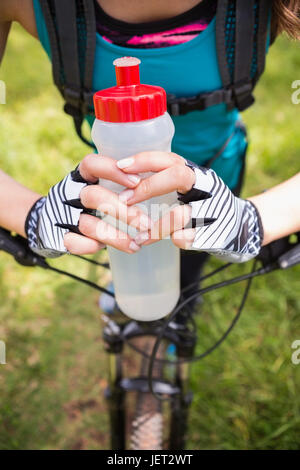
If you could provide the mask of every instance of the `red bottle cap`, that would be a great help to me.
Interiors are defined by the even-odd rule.
[[[155,118],[165,113],[167,108],[166,99],[166,93],[163,88],[156,86],[140,84],[139,68],[140,60],[134,57],[124,57],[116,59],[113,63],[115,65],[117,85],[113,87],[99,91],[94,94],[94,105],[96,118],[103,121],[112,122],[132,122],[145,120]]]

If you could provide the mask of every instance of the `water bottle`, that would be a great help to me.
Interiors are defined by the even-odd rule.
[[[118,160],[147,150],[170,151],[174,130],[173,122],[166,110],[166,93],[162,87],[140,84],[139,69],[140,60],[133,57],[124,57],[114,60],[116,74],[117,86],[112,87],[98,92],[94,94],[95,120],[92,129],[92,138],[101,159],[101,154]],[[179,296],[179,274],[180,266],[179,249],[175,247],[169,237],[151,245],[142,247],[137,253],[129,254],[123,252],[112,247],[108,247],[109,259],[113,278],[116,300],[121,310],[130,318],[141,321],[153,321],[161,318],[170,313],[177,303]],[[154,220],[166,213],[177,200],[176,192],[162,196],[153,198],[138,205]],[[107,222],[126,232],[131,236],[138,232],[134,229],[117,221],[110,216],[102,214],[102,218]],[[99,184],[118,194],[126,188],[118,184],[101,178]],[[140,174],[142,178],[150,174]],[[153,206],[156,210],[153,216]]]

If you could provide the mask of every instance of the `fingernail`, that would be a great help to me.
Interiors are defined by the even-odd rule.
[[[185,247],[184,248],[188,250],[189,249],[192,247],[193,242],[191,241],[186,241],[185,243]]]
[[[196,231],[195,230],[194,228],[189,228],[191,229],[184,229],[183,231],[183,235],[184,239],[189,240],[194,240]]]
[[[131,241],[129,245],[129,249],[136,252],[140,250],[141,247],[138,245],[133,241]]]
[[[129,175],[131,174],[127,175],[128,179],[132,182],[137,185],[140,181],[141,179],[140,177],[135,175]]]
[[[152,225],[152,221],[144,214],[142,214],[139,219],[139,222],[140,228],[142,231],[146,231],[150,229]]]
[[[150,238],[149,235],[149,233],[145,231],[146,232],[139,232],[136,236],[134,240],[135,240],[136,244],[140,245],[142,244]]]
[[[130,166],[134,163],[134,158],[130,157],[129,158],[125,158],[120,160],[117,162],[117,166],[121,169],[126,168]]]
[[[190,249],[192,246],[195,236],[195,229],[187,229],[183,230],[183,236],[186,241],[185,244],[185,249]]]
[[[134,191],[130,189],[127,189],[123,191],[119,194],[119,199],[121,202],[125,202],[129,200],[134,194]]]

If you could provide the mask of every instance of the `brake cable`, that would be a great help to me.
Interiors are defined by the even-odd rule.
[[[63,275],[71,278],[87,285],[114,298],[115,296],[113,292],[111,292],[103,287],[102,287],[95,283],[86,279],[80,277],[69,272],[59,269],[47,264],[47,268],[45,269],[48,269],[52,271]],[[89,259],[85,258],[83,258],[87,261]]]
[[[86,257],[81,255],[71,255],[80,259],[88,262],[95,265],[109,269],[110,266],[109,263],[102,263],[92,259]]]
[[[160,341],[162,339],[167,328],[174,318],[179,312],[185,306],[190,302],[198,297],[203,295],[211,291],[234,284],[240,282],[247,280],[251,280],[253,278],[261,275],[266,274],[278,268],[274,265],[269,265],[256,271],[252,269],[250,273],[207,286],[198,290],[193,294],[189,297],[180,303],[165,321],[163,325],[160,333],[157,337],[157,341]],[[173,365],[180,363],[193,362],[198,360],[196,356],[193,358],[181,358],[173,361],[168,359],[155,358],[155,362]],[[137,347],[129,341],[126,337],[121,334],[121,338],[126,342],[129,347],[140,354],[144,357],[150,360],[153,354],[155,355],[157,351],[155,353],[154,348],[151,355],[146,353],[142,350]],[[159,346],[158,344],[157,349],[158,351]],[[212,271],[211,275],[214,273]],[[200,282],[202,279],[200,277]]]
[[[214,351],[223,343],[235,326],[241,315],[247,299],[253,278],[259,276],[266,274],[279,268],[274,262],[255,271],[257,260],[254,260],[252,268],[249,273],[208,286],[200,289],[179,304],[164,322],[160,331],[157,336],[151,355],[147,354],[132,343],[123,335],[120,330],[119,334],[122,340],[133,350],[145,358],[149,360],[148,375],[148,383],[150,392],[160,401],[170,401],[172,397],[163,397],[155,392],[153,388],[153,369],[155,363],[159,363],[173,365],[196,362],[206,357]],[[182,358],[174,360],[162,359],[156,357],[158,351],[165,334],[166,330],[179,311],[190,302],[200,296],[217,289],[236,283],[248,280],[238,310],[232,321],[227,329],[219,339],[211,346],[201,354],[190,358]],[[222,270],[221,268],[229,267],[230,263],[226,265],[222,266],[202,277],[200,280],[205,279]]]
[[[173,361],[169,361],[175,363],[181,363],[185,362],[190,363],[201,360],[206,357],[218,348],[223,343],[235,326],[241,315],[246,302],[254,275],[256,265],[256,260],[255,260],[250,274],[253,274],[253,277],[249,277],[237,312],[229,326],[220,338],[211,346],[199,355],[189,358],[184,358]],[[172,397],[163,397],[154,391],[153,384],[153,373],[154,363],[157,361],[156,356],[162,340],[165,333],[166,329],[183,304],[187,303],[197,296],[202,295],[210,291],[213,286],[206,288],[200,289],[196,295],[196,293],[189,298],[176,308],[170,317],[166,321],[156,339],[150,358],[148,370],[148,383],[150,392],[160,401],[170,401]],[[221,287],[226,281],[215,285]],[[230,286],[230,283],[226,284]]]
[[[203,276],[202,276],[195,281],[191,283],[187,286],[182,289],[181,290],[181,295],[187,291],[199,285],[199,282],[202,282],[212,276],[226,269],[230,266],[232,265],[232,263],[229,263],[222,265],[209,273]]]
[[[256,261],[255,259],[251,272],[246,274],[201,288],[179,303],[162,325],[161,329],[157,336],[151,355],[148,354],[138,348],[133,344],[120,332],[120,337],[131,348],[149,360],[148,379],[149,389],[156,398],[161,401],[169,400],[171,398],[164,398],[153,391],[153,368],[155,362],[174,365],[182,363],[190,363],[198,361],[209,355],[222,344],[234,327],[240,317],[250,290],[251,284],[253,278],[270,272],[280,267],[274,262],[256,270]],[[209,348],[200,355],[189,358],[181,358],[173,361],[156,357],[160,344],[164,337],[166,330],[179,312],[193,300],[211,291],[245,280],[248,280],[236,315],[227,329],[219,339]],[[24,240],[18,240],[22,237],[14,237],[10,235],[11,239],[8,239],[8,233],[0,228],[0,233],[3,237],[0,244],[0,250],[3,249],[14,256],[19,263],[30,266],[39,266],[52,271],[69,277],[85,284],[112,297],[116,297],[113,293],[93,282],[63,270],[54,267],[48,264],[45,259],[38,256],[31,252],[28,247],[26,249]],[[196,286],[201,282],[224,270],[232,264],[228,263],[219,267],[187,286],[182,290],[181,294]],[[72,255],[91,263],[106,268],[110,267],[108,263],[101,263],[80,255]],[[193,319],[190,313],[188,320]],[[194,331],[196,327],[194,323]]]
[[[204,294],[213,290],[263,274],[267,273],[276,268],[270,265],[257,271],[252,271],[251,273],[218,283],[198,290],[179,304],[166,320],[158,336],[151,355],[148,354],[134,345],[120,332],[121,339],[132,349],[144,357],[150,360],[153,368],[154,362],[159,362],[167,364],[176,364],[186,362],[193,362],[199,360],[196,356],[193,358],[183,358],[172,361],[165,359],[156,358],[157,351],[167,328],[179,311],[193,300]],[[14,256],[17,261],[22,264],[22,259],[24,257],[23,264],[27,265],[26,255],[31,257],[29,266],[39,266],[70,278],[87,285],[114,298],[114,293],[89,280],[85,279],[66,271],[54,267],[50,265],[42,258],[32,253],[30,249],[24,245],[25,240],[18,236],[16,238],[3,229],[0,229],[0,234],[4,243],[0,244],[0,250],[3,249]],[[232,263],[227,263],[210,272],[184,288],[181,293],[185,292],[201,282],[224,270],[229,267]],[[109,267],[109,263],[100,263],[96,261],[80,255],[72,255],[83,260],[105,268]],[[5,246],[11,243],[8,250]],[[188,316],[192,319],[192,314]],[[17,252],[20,247],[21,251]]]

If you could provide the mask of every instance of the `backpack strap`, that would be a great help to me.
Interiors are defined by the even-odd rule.
[[[266,48],[268,37],[268,26],[270,19],[270,15],[272,7],[272,0],[260,0],[259,5],[259,18],[257,38],[257,68],[256,73],[254,79],[255,85],[265,69],[266,53]],[[270,46],[275,40],[275,38],[271,38],[271,33],[270,35]]]
[[[223,86],[226,89],[228,89],[231,83],[231,79],[227,62],[226,34],[226,29],[227,17],[229,6],[229,0],[218,0],[217,4],[216,25],[216,39],[217,55],[220,73]]]
[[[41,5],[49,36],[51,51],[53,77],[54,81],[65,101],[64,111],[73,117],[75,128],[77,133],[83,142],[93,147],[95,146],[82,135],[82,126],[85,114],[93,114],[93,95],[92,86],[96,40],[96,28],[94,6],[93,0],[78,0],[74,1],[64,0],[39,0]],[[84,46],[82,55],[82,45]]]
[[[70,2],[66,0],[54,0],[56,19],[57,34],[59,39],[60,63],[64,77],[64,83],[62,89],[63,95],[67,104],[79,110],[81,101],[81,81],[79,68],[78,51],[77,23],[76,16],[76,5],[74,1]],[[66,9],[66,3],[68,3],[67,12]]]
[[[216,19],[216,41],[218,61],[223,87],[224,88],[207,93],[201,93],[195,96],[178,98],[175,95],[167,94],[167,109],[170,115],[175,116],[186,114],[192,111],[202,111],[212,106],[224,103],[230,108],[232,101],[232,91],[230,88],[231,81],[226,58],[226,44],[225,31],[228,7],[229,7],[229,0],[218,0]]]
[[[235,40],[235,53],[234,80],[232,85],[233,95],[233,101],[237,108],[242,111],[252,105],[254,101],[254,98],[252,94],[253,84],[251,74],[251,69],[253,53],[254,35],[254,28],[255,24],[254,11],[255,0],[249,0],[246,2],[242,0],[236,0],[236,17]]]
[[[211,106],[223,103],[226,104],[228,110],[235,108],[242,112],[254,103],[253,90],[264,69],[265,63],[268,26],[270,15],[272,0],[226,0],[218,0],[216,19],[216,40],[218,63],[223,87],[210,93],[202,93],[192,97],[178,98],[173,95],[168,95],[168,110],[171,115],[176,116],[196,110],[204,110]],[[234,31],[232,51],[228,45],[228,26],[229,20]]]
[[[40,0],[41,11],[42,10],[46,25],[50,43],[53,79],[55,84],[62,94],[62,83],[60,75],[60,60],[58,43],[57,38],[55,25],[52,14],[51,5],[47,0]]]
[[[265,67],[267,36],[272,0],[219,0],[216,17],[216,40],[219,68],[223,87],[219,90],[190,97],[177,97],[173,95],[168,95],[168,110],[171,115],[176,116],[196,110],[200,111],[221,103],[226,104],[228,110],[235,108],[242,111],[248,108],[254,101],[253,90]],[[80,138],[89,145],[94,146],[88,141],[82,135],[82,125],[85,114],[93,114],[93,95],[92,86],[96,40],[96,26],[94,4],[94,0],[39,0],[42,8],[50,40],[54,81],[66,102],[64,110],[73,117],[76,131]],[[228,25],[231,21],[232,34],[232,44],[228,46]],[[82,43],[85,49],[82,55]]]

